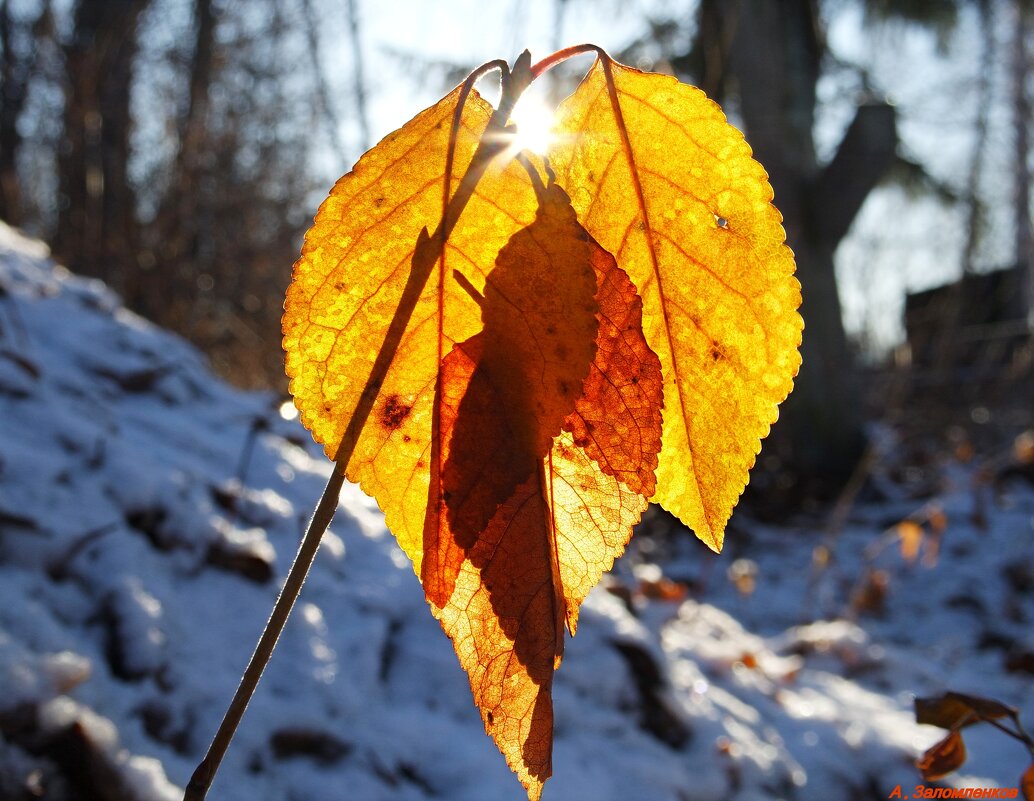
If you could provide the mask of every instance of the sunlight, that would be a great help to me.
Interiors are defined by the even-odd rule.
[[[554,120],[554,112],[542,99],[533,94],[525,94],[518,101],[511,115],[511,121],[516,127],[513,141],[508,149],[514,155],[524,149],[537,154],[545,154],[554,139],[552,128]]]

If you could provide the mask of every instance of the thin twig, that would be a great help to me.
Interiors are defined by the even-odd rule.
[[[512,72],[503,60],[492,61],[475,70],[466,80],[458,100],[446,162],[442,220],[432,236],[423,228],[417,243],[408,280],[375,362],[336,453],[334,470],[307,529],[283,587],[230,705],[205,756],[187,784],[184,801],[203,801],[253,694],[307,576],[323,535],[332,520],[345,477],[345,468],[350,460],[388,370],[433,268],[442,255],[445,243],[491,160],[507,146],[502,137],[492,135],[503,131],[516,101],[533,79],[530,69],[530,56],[526,50],[517,60]],[[450,197],[455,147],[463,106],[475,82],[486,73],[497,68],[502,76],[502,98],[454,195]]]
[[[981,715],[977,717],[982,721],[990,725],[1006,734],[1012,738],[1021,742],[1030,747],[1030,745],[1020,734],[1004,725],[992,718]]]
[[[342,165],[342,169],[347,169],[350,164],[348,149],[342,140],[343,126],[331,99],[325,71],[321,58],[322,49],[320,43],[318,24],[310,0],[302,0],[302,13],[317,97],[321,108],[323,121],[327,128],[327,132],[330,143]],[[361,131],[361,150],[365,151],[369,146],[369,128],[365,108],[365,97],[357,92],[358,117]],[[357,64],[361,63],[361,57],[358,51],[358,41],[353,43]],[[357,66],[356,80],[357,86],[362,86],[362,78]],[[350,17],[353,10],[350,2]]]
[[[366,86],[363,67],[363,59],[359,23],[358,0],[348,0],[348,21],[354,61],[354,96],[361,139],[360,143],[363,151],[367,150],[371,144],[370,140],[371,136],[367,110],[367,99]]]
[[[1034,756],[1034,739],[1025,730],[1020,720],[1018,712],[1013,711],[1010,716],[1015,726],[1020,739],[1026,746],[1033,758]]]
[[[344,478],[343,467],[336,465],[307,529],[283,587],[238,687],[205,757],[192,775],[185,792],[184,801],[203,801],[250,700],[303,585],[322,538],[334,515]]]

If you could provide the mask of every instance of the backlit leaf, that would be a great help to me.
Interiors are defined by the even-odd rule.
[[[424,232],[435,232],[442,220],[445,166],[452,121],[459,97],[458,89],[373,147],[334,187],[309,230],[286,297],[283,325],[287,375],[303,423],[331,457],[356,445],[345,474],[378,500],[388,525],[419,574],[429,481],[435,386],[439,364],[454,342],[465,341],[482,329],[481,311],[467,287],[480,290],[503,244],[534,220],[538,204],[526,172],[516,163],[488,169],[446,243],[444,260],[439,259],[441,249]],[[373,410],[353,441],[341,442],[398,308],[408,302],[414,308],[382,383],[372,389]],[[474,93],[464,104],[451,183],[455,189],[470,163],[493,108]]]
[[[557,143],[548,154],[559,184],[568,192],[584,227],[610,253],[638,288],[644,303],[643,327],[650,346],[660,357],[665,377],[663,446],[658,467],[656,500],[694,530],[715,551],[721,548],[725,525],[747,481],[747,475],[797,371],[802,324],[799,314],[800,288],[767,177],[740,134],[699,90],[669,78],[598,60],[577,90],[558,110]],[[608,85],[607,72],[613,74],[613,92]]]
[[[479,298],[484,331],[464,345],[478,374],[452,387],[448,370],[443,369],[441,397],[446,406],[458,400],[454,420],[444,420],[432,443],[430,518],[435,517],[439,481],[449,510],[450,524],[464,542],[473,541],[483,531],[496,507],[508,499],[517,485],[529,477],[546,454],[568,415],[573,411],[594,355],[597,330],[596,279],[590,262],[591,246],[562,190],[553,187],[545,193],[534,223],[515,234],[499,253],[495,268],[486,278],[484,299]],[[484,399],[491,393],[491,405]]]
[[[556,439],[547,464],[556,536],[559,568],[567,607],[567,624],[573,635],[577,625],[578,607],[624,549],[655,488],[655,470],[661,446],[663,392],[660,359],[647,345],[642,329],[642,302],[635,287],[610,254],[593,242],[592,263],[596,273],[599,327],[595,357],[576,407],[565,423],[565,433]]]
[[[488,731],[534,799],[551,772],[552,708],[550,693],[553,672],[563,654],[564,624],[575,630],[578,606],[626,544],[648,500],[619,481],[620,476],[639,486],[650,484],[660,442],[660,360],[647,348],[639,324],[640,302],[630,281],[577,224],[566,231],[552,227],[551,218],[573,213],[564,194],[554,187],[543,196],[539,219],[507,244],[486,283],[483,332],[456,346],[443,363],[439,404],[441,457],[432,457],[432,496],[428,508],[421,579],[434,612],[453,642]],[[577,404],[562,380],[531,380],[557,368],[543,363],[543,357],[560,357],[534,330],[527,330],[511,313],[526,306],[526,300],[560,294],[542,283],[566,274],[575,286],[581,283],[582,272],[593,281],[588,290],[598,301],[594,352],[583,351],[585,374]],[[518,432],[529,410],[562,405],[569,403],[564,429],[544,454],[537,438]],[[535,366],[516,381],[500,356],[522,350],[515,337],[539,343],[537,360],[530,351],[521,357]],[[536,328],[571,334],[571,327],[584,328],[577,306],[565,305],[577,312]],[[500,285],[519,252],[525,283]],[[494,293],[506,298],[505,311],[495,310]],[[521,246],[529,241],[544,243],[537,253]],[[521,382],[533,384],[533,393],[516,385]],[[560,364],[571,362],[572,354],[565,351]],[[530,320],[542,311],[520,313]]]
[[[716,549],[756,454],[799,365],[799,288],[766,177],[740,136],[695,88],[600,61],[562,110],[560,128],[569,135],[550,154],[551,165],[525,156],[493,162],[513,90],[537,76],[525,52],[510,75],[497,113],[474,92],[459,88],[376,145],[333,189],[308,233],[285,301],[284,340],[292,392],[303,422],[350,479],[375,497],[420,579],[433,613],[452,640],[487,729],[534,800],[551,772],[553,715],[550,684],[563,653],[565,628],[575,633],[580,605],[621,552],[653,495]]]

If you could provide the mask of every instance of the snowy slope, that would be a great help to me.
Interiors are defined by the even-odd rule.
[[[175,799],[207,745],[243,669],[330,468],[302,429],[281,419],[272,396],[236,392],[214,379],[190,346],[132,315],[100,284],[73,277],[50,261],[42,246],[0,227],[0,798]],[[1033,564],[1034,491],[1017,484],[1002,503],[992,505],[987,533],[959,523],[958,544],[969,551],[930,569],[890,566],[912,572],[890,586],[894,615],[800,625],[803,605],[837,592],[818,577],[813,600],[804,600],[814,537],[750,525],[746,555],[757,561],[757,589],[746,599],[723,577],[733,557],[712,557],[679,538],[660,565],[638,548],[589,599],[555,682],[556,729],[555,772],[544,798],[576,801],[885,798],[897,783],[909,788],[920,780],[910,761],[939,734],[912,722],[911,696],[950,687],[1026,704],[1027,719],[1034,723],[1030,675],[1005,670],[1003,652],[1029,636],[1034,587],[1017,590],[1000,572],[1010,563]],[[213,800],[521,799],[524,793],[485,734],[450,645],[429,613],[415,577],[371,500],[349,487],[292,619],[211,792]],[[991,732],[966,736],[973,756],[958,782],[1014,787],[1024,757],[1020,747]],[[854,558],[898,509],[885,507],[853,526],[835,543],[841,563]],[[650,599],[661,571],[700,588],[685,600]],[[968,503],[968,495],[948,490],[945,505]]]

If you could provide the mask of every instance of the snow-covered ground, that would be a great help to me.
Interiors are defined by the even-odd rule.
[[[0,798],[175,799],[207,746],[263,624],[330,467],[303,430],[278,415],[279,398],[235,391],[215,379],[192,347],[130,314],[103,285],[73,277],[50,261],[44,247],[0,225]],[[899,783],[907,791],[921,780],[911,761],[941,733],[913,722],[912,697],[954,689],[1017,704],[1033,728],[1034,488],[1020,478],[990,489],[974,489],[974,468],[949,463],[935,468],[936,494],[922,503],[877,471],[888,501],[856,507],[836,534],[761,526],[737,515],[726,555],[714,557],[683,534],[636,546],[589,599],[556,681],[555,773],[543,797],[573,801],[886,798]],[[209,797],[228,800],[521,799],[524,793],[485,734],[450,645],[427,609],[416,579],[371,500],[349,487],[296,609]],[[984,726],[966,730],[970,759],[949,784],[1013,787],[1026,764],[1023,746]],[[939,503],[947,523],[936,564],[908,563],[882,532],[926,502]],[[974,499],[981,499],[986,526],[975,525]]]

